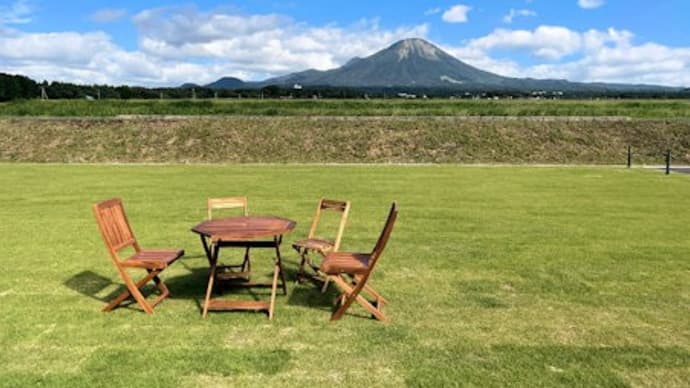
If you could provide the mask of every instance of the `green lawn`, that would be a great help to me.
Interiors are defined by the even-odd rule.
[[[0,386],[286,386],[528,386],[688,386],[690,369],[690,176],[665,176],[655,171],[602,168],[475,168],[452,166],[226,166],[46,165],[0,164],[0,260]],[[305,236],[316,201],[322,196],[349,199],[354,203],[342,246],[344,250],[370,250],[393,199],[400,201],[399,222],[371,283],[391,301],[387,311],[393,322],[387,326],[366,318],[358,306],[339,323],[328,322],[335,291],[322,295],[315,286],[289,284],[288,295],[278,297],[275,320],[270,323],[262,313],[211,313],[207,320],[200,319],[200,305],[206,286],[206,264],[198,238],[188,230],[204,217],[206,197],[247,194],[251,213],[280,215],[299,221],[288,241]],[[163,302],[150,317],[133,305],[105,314],[100,312],[108,295],[120,290],[120,282],[109,260],[90,210],[92,202],[114,196],[122,196],[136,235],[145,247],[183,247],[188,254],[163,275],[174,297]],[[268,276],[271,269],[269,252],[255,252],[256,277]],[[298,256],[284,244],[288,277],[294,279]],[[229,249],[221,257],[241,256]]]

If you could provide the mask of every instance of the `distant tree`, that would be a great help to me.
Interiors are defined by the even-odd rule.
[[[261,91],[266,98],[276,98],[280,96],[281,94],[281,89],[279,86],[275,85],[269,85],[262,88]]]
[[[40,95],[40,88],[36,82],[25,76],[0,73],[0,101],[8,101],[16,99],[26,99],[35,98]]]

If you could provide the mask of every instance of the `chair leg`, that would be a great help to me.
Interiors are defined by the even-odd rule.
[[[147,283],[158,274],[151,272],[136,283],[134,283],[128,273],[123,269],[118,269],[127,289],[114,299],[102,309],[103,312],[107,312],[111,311],[125,300],[131,295],[143,309],[148,314],[153,314],[153,308],[148,303],[140,291],[140,288]]]
[[[375,299],[378,304],[385,305],[389,302],[372,287],[365,283],[364,287],[364,291],[368,293],[369,295]]]
[[[245,272],[251,272],[250,250],[250,247],[246,247],[244,259],[242,266],[242,271]]]
[[[360,293],[362,289],[366,288],[366,285],[356,284],[354,288],[349,284],[340,276],[328,276],[344,291],[340,298],[345,297],[344,301],[341,300],[340,306],[334,313],[331,318],[331,320],[339,320],[355,299],[360,304],[377,319],[384,322],[389,322],[389,320],[385,314],[381,310],[382,304],[380,303],[383,298],[379,299],[377,297],[377,307],[373,306],[370,301],[363,297]]]
[[[377,301],[376,306],[372,305],[367,299],[359,295],[357,298],[358,303],[364,307],[367,311],[371,313],[373,317],[381,321],[385,322],[389,322],[389,320],[381,310],[381,304]]]
[[[209,271],[209,278],[202,314],[202,318],[206,318],[208,312],[210,301],[211,294],[213,289],[213,285],[216,273],[217,258],[219,249],[218,245],[216,245],[213,250],[213,258],[211,261],[211,267]]]
[[[353,289],[346,284],[340,276],[332,276],[331,278],[336,284],[340,286],[343,291],[339,299],[340,303],[336,311],[332,314],[331,319],[333,321],[341,319],[345,312],[356,298],[360,290],[356,289]]]
[[[307,249],[305,248],[302,250],[297,250],[301,258],[298,271],[296,278],[296,283],[301,283],[302,280],[304,275],[304,269],[307,259],[306,254],[307,256]]]
[[[368,284],[368,283],[364,285],[364,291],[366,292],[375,299],[376,299],[377,303],[384,304],[388,304],[388,301],[381,295],[372,287]],[[359,276],[355,275],[352,279],[351,283],[352,283],[353,287],[361,280],[361,276]]]
[[[330,279],[330,277],[325,277],[325,279],[323,285],[321,289],[321,293],[325,293],[327,290],[329,285]]]
[[[157,287],[160,291],[161,293],[150,305],[154,308],[161,302],[165,299],[170,296],[170,292],[169,290],[163,281],[157,276],[161,271],[157,270],[155,275],[153,279]]]
[[[158,276],[162,271],[160,270],[152,271],[154,270],[147,270],[149,273],[154,272],[156,272],[153,277],[153,280],[157,288],[160,290],[161,294],[165,294],[170,295],[170,294],[169,290],[165,284]]]
[[[350,306],[355,299],[351,296],[347,296],[342,304],[341,302],[340,305],[337,310],[333,313],[331,317],[331,321],[335,321],[341,319],[345,312]]]

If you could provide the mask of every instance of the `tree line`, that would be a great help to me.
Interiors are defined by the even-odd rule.
[[[50,99],[144,99],[235,98],[362,98],[397,98],[401,96],[420,98],[426,97],[431,98],[527,98],[534,97],[534,93],[517,90],[486,90],[479,88],[468,90],[429,88],[394,88],[382,87],[356,88],[323,86],[296,88],[275,85],[271,85],[260,88],[231,90],[206,88],[201,86],[189,87],[150,88],[137,86],[83,85],[55,81],[51,82],[44,81],[39,83],[25,76],[0,73],[0,102],[22,99],[36,99],[44,97]],[[674,91],[614,91],[595,92],[585,91],[570,91],[564,94],[544,93],[540,98],[574,99],[607,98],[690,98],[690,88]]]

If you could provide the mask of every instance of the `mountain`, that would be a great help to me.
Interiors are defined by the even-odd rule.
[[[576,91],[599,92],[624,91],[678,91],[682,89],[659,86],[570,82],[566,80],[553,79],[511,78],[484,71],[463,62],[423,39],[414,38],[399,41],[388,47],[366,58],[355,57],[339,68],[323,71],[311,69],[257,82],[246,83],[236,78],[224,78],[206,86],[216,89],[257,88],[272,85],[291,87],[296,84],[304,86],[328,86],[358,88],[427,88],[469,90],[499,90],[532,91],[540,90],[551,91]]]
[[[355,87],[456,87],[466,84],[483,84],[498,85],[504,82],[505,78],[488,72],[483,71],[466,64],[426,41],[421,39],[409,39],[400,41],[385,49],[365,58],[354,58],[340,68],[324,71],[311,70],[268,80],[264,83],[300,83],[304,85],[321,85]]]
[[[238,89],[246,87],[245,82],[240,79],[233,77],[224,77],[212,83],[205,85],[206,88],[219,90],[226,89]]]
[[[181,89],[187,89],[199,88],[203,87],[199,85],[194,83],[185,83],[178,87]]]

